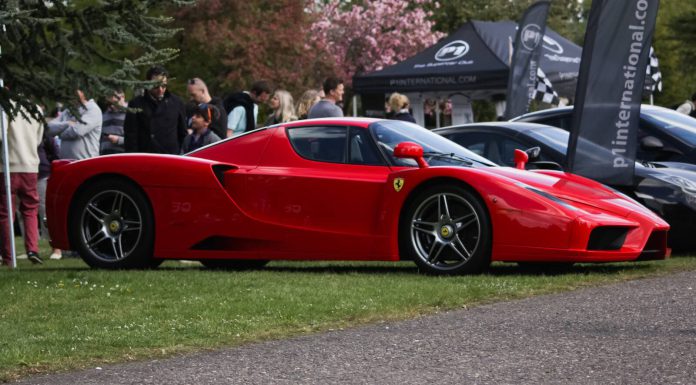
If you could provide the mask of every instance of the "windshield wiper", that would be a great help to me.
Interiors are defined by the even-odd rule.
[[[427,158],[452,159],[459,161],[469,166],[473,165],[472,161],[466,158],[460,156],[454,153],[436,152],[423,152],[423,156]]]

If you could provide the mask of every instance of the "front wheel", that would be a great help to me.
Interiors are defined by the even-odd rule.
[[[156,267],[161,261],[152,258],[154,239],[154,223],[152,209],[144,193],[133,183],[120,179],[105,179],[94,183],[80,193],[76,201],[70,223],[70,242],[86,263],[92,267],[117,269],[126,268],[141,268]]]
[[[489,265],[492,239],[489,215],[481,200],[474,194],[467,190],[458,186],[435,186],[421,192],[410,203],[400,227],[400,242],[402,249],[419,267],[425,273],[441,275],[449,275],[481,272]]]

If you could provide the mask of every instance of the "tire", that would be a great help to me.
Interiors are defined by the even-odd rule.
[[[154,222],[152,209],[146,196],[134,183],[122,179],[112,178],[97,181],[90,185],[77,196],[72,212],[69,228],[71,244],[87,264],[92,267],[110,269],[145,268],[154,268],[163,261],[153,258],[154,233]]]
[[[255,260],[233,259],[205,259],[200,261],[205,267],[210,269],[227,270],[248,270],[259,269],[266,265],[270,261],[266,260]]]
[[[428,274],[441,275],[470,274],[481,272],[490,265],[492,234],[489,215],[480,198],[468,190],[458,186],[444,186],[440,185],[429,188],[418,194],[408,206],[400,226],[400,244],[406,255],[418,265],[420,271]]]

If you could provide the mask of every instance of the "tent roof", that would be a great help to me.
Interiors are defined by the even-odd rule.
[[[486,91],[490,93],[504,93],[507,86],[510,59],[517,26],[513,21],[488,22],[484,21],[473,21],[465,24],[459,29],[434,45],[403,61],[370,74],[356,75],[353,79],[353,89],[359,93],[416,92],[463,92]],[[560,95],[573,97],[575,85],[578,76],[581,51],[580,47],[547,28],[542,51],[541,67]]]

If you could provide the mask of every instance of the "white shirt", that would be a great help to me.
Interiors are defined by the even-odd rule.
[[[233,108],[228,115],[228,124],[227,122],[228,135],[229,137],[229,131],[233,131],[231,136],[237,136],[245,132],[246,128],[246,109],[242,106],[238,106]],[[258,112],[258,107],[256,103],[253,104],[254,118],[254,122],[257,122]]]

